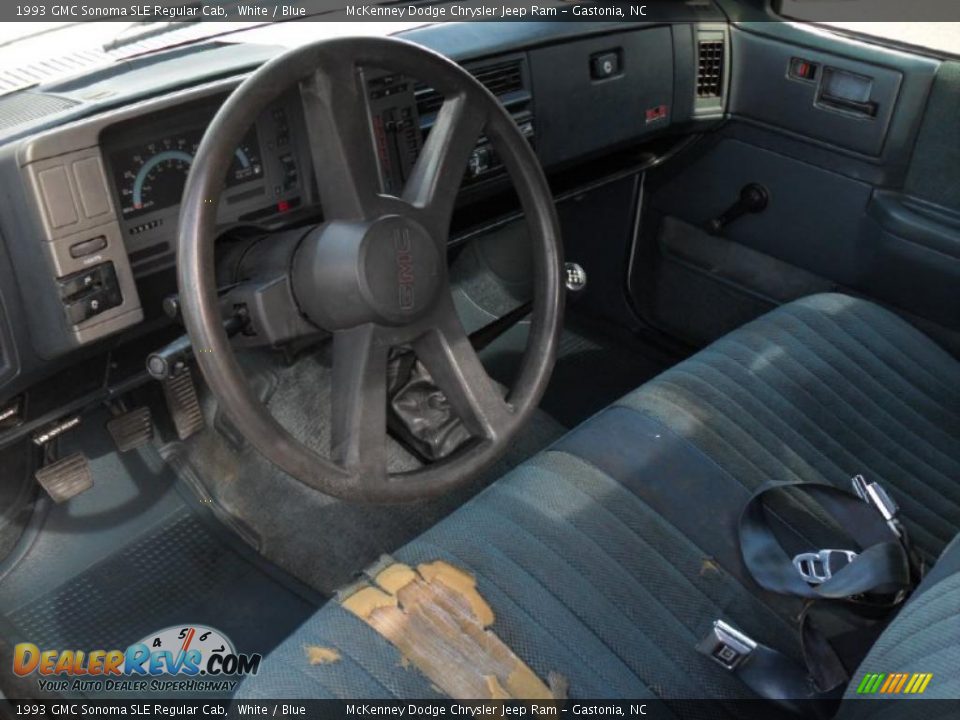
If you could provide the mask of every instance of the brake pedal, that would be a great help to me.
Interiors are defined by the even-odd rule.
[[[81,452],[76,452],[48,465],[36,471],[35,478],[56,503],[62,503],[89,489],[94,485],[87,457]]]
[[[205,427],[205,421],[203,417],[194,383],[189,368],[186,368],[179,373],[162,381],[163,388],[170,414],[180,440],[185,440]]]
[[[113,418],[106,423],[106,428],[111,436],[119,452],[127,452],[147,444],[152,440],[154,433],[152,418],[149,407],[140,407]]]

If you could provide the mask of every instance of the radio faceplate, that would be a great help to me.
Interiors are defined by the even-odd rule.
[[[536,129],[533,108],[533,101],[526,54],[520,53],[491,60],[465,64],[465,69],[490,91],[507,110],[528,141],[534,146]],[[497,177],[504,172],[503,164],[488,138],[481,136],[468,161],[463,182],[466,187]],[[419,117],[421,133],[424,138],[430,131],[443,100],[437,91],[419,82],[414,89]]]
[[[476,147],[468,160],[467,175],[467,182],[482,180],[495,175],[503,171],[503,164],[492,144],[486,137],[481,137]],[[526,139],[533,145],[535,134],[532,112],[523,111],[518,113],[511,113],[515,122]]]
[[[364,79],[373,144],[378,161],[382,192],[399,196],[443,102],[443,97],[430,87],[402,75],[374,69],[365,69]],[[516,55],[490,63],[469,65],[465,68],[491,91],[510,113],[520,130],[531,144],[535,144],[535,125],[525,55]],[[468,160],[463,181],[465,186],[495,177],[503,172],[503,164],[489,140],[481,135]]]
[[[371,131],[380,174],[381,190],[387,194],[399,196],[422,147],[422,138],[413,81],[399,74],[373,70],[366,70],[364,75]]]

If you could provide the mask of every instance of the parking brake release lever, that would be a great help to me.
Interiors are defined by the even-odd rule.
[[[758,183],[749,183],[741,189],[738,200],[719,216],[709,221],[708,229],[711,234],[719,234],[725,227],[746,214],[760,213],[766,208],[769,202],[769,193],[765,187]]]

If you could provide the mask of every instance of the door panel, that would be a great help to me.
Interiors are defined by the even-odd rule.
[[[835,289],[869,297],[909,317],[957,353],[960,349],[960,111],[960,70],[957,65],[862,43],[801,26],[771,23],[762,32],[755,28],[731,30],[732,67],[730,117],[725,126],[696,144],[680,164],[648,176],[644,216],[630,286],[636,308],[649,322],[690,342],[703,343],[718,337],[740,322],[790,299],[812,292]],[[768,202],[762,213],[747,213],[718,230],[709,225],[735,203],[744,185],[757,183],[767,190]]]
[[[905,184],[905,194],[960,211],[960,183],[958,179],[960,164],[960,62],[950,61],[942,64],[938,70],[926,107],[922,126],[918,135]]]
[[[898,70],[770,39],[749,33],[734,31],[732,52],[741,71],[734,75],[731,111],[735,114],[839,147],[873,157],[880,156],[892,120],[904,73]]]
[[[960,330],[960,216],[952,219],[942,211],[922,210],[912,204],[909,198],[877,191],[868,210],[870,215],[864,225],[864,246],[871,250],[869,262],[865,265],[863,283],[866,292],[876,288],[876,298],[949,329]]]
[[[844,284],[855,282],[862,255],[856,240],[861,219],[869,201],[872,189],[869,185],[736,140],[722,139],[684,173],[665,185],[655,198],[655,209],[664,215],[679,218],[695,226],[704,227],[737,200],[742,186],[757,182],[768,190],[769,207],[763,213],[746,215],[727,226],[721,234],[724,238]]]

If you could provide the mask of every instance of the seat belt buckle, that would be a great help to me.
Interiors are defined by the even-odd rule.
[[[831,579],[835,571],[842,569],[857,557],[857,553],[849,550],[833,549],[825,549],[813,552],[801,553],[793,557],[793,565],[804,580],[812,585],[818,585]],[[845,561],[837,567],[835,563],[835,556],[843,557]]]
[[[898,538],[902,538],[902,530],[898,519],[899,507],[879,482],[868,482],[863,476],[858,474],[852,478],[851,483],[854,491],[863,501],[872,506],[881,514],[890,529]]]
[[[711,632],[696,646],[699,652],[709,657],[727,670],[732,671],[739,667],[753,652],[757,648],[757,643],[743,633],[721,620],[715,620]]]

